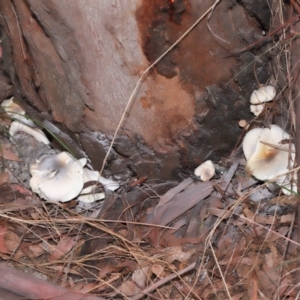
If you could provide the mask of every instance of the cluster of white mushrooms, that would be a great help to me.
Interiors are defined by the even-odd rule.
[[[96,193],[95,191],[99,182],[104,185],[109,189],[113,191],[119,188],[119,184],[111,180],[102,177],[98,171],[91,170],[85,167],[88,159],[84,158],[78,160],[66,151],[55,155],[47,155],[42,157],[30,166],[30,173],[32,176],[29,183],[32,191],[36,193],[42,198],[48,201],[55,202],[65,202],[76,198],[82,202],[89,203],[106,198],[104,193]],[[43,131],[38,128],[32,120],[28,119],[25,115],[25,111],[15,102],[13,97],[2,102],[1,105],[12,120],[10,126],[9,133],[11,138],[19,131],[24,132],[32,136],[39,142],[46,144],[50,143]],[[89,183],[93,183],[84,189],[84,184]]]
[[[259,116],[263,111],[265,107],[265,103],[268,102],[272,101],[275,97],[276,95],[276,91],[274,87],[272,86],[265,86],[258,89],[259,90],[254,90],[250,98],[250,110],[255,116]]]
[[[84,168],[87,162],[87,158],[84,158],[77,160],[67,152],[62,152],[56,155],[44,156],[34,164],[30,166],[30,172],[32,176],[30,180],[30,186],[32,190],[46,200],[53,202],[65,202],[77,197],[78,200],[87,203],[91,203],[105,198],[105,193],[95,193],[97,183],[91,185],[83,189],[84,184],[90,182],[99,182],[104,185],[109,189],[113,191],[119,188],[119,184],[113,181],[100,176],[99,172]]]
[[[291,171],[295,165],[295,145],[291,141],[290,135],[277,125],[271,125],[267,128],[255,128],[249,131],[245,136],[243,140],[243,150],[246,160],[247,160],[246,167],[247,172],[251,175],[262,181],[275,181],[282,189],[283,193],[289,195],[292,193],[297,193],[297,176],[296,172]],[[272,86],[265,86],[258,89],[259,90],[254,90],[250,98],[250,110],[255,116],[259,116],[263,111],[265,107],[265,103],[273,100],[276,95],[276,89]],[[194,174],[199,177],[203,181],[208,181],[215,175],[215,168],[212,162],[208,160],[195,169]]]
[[[249,131],[245,136],[243,142],[243,151],[247,161],[246,168],[248,172],[259,180],[264,181],[274,180],[279,185],[282,187],[282,191],[286,194],[297,193],[296,183],[297,179],[296,173],[291,171],[295,164],[295,145],[291,141],[290,135],[277,125],[271,125],[266,128],[255,128]],[[260,115],[264,108],[265,102],[272,101],[276,95],[276,91],[274,87],[270,86],[264,86],[253,92],[250,98],[251,105],[250,109],[256,116]]]

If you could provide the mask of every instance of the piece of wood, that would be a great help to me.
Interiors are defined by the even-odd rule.
[[[36,278],[35,276],[18,271],[9,267],[4,264],[0,264],[0,288],[4,289],[8,291],[13,292],[26,298],[27,299],[43,299],[62,300],[60,299],[69,300],[104,300],[104,298],[98,297],[94,295],[85,295],[80,293],[74,292],[59,286],[57,286],[41,279]]]

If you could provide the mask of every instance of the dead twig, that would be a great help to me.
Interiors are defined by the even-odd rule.
[[[276,29],[269,33],[264,37],[247,46],[242,49],[237,50],[233,51],[229,54],[224,57],[226,58],[236,56],[238,56],[243,53],[249,51],[253,49],[261,46],[272,41],[272,39],[273,35],[283,28],[288,29],[288,27],[292,25],[294,21],[297,21],[300,17],[299,15],[292,18],[292,19],[286,22],[280,26],[276,28]]]

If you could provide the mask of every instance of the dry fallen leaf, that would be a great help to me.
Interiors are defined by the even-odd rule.
[[[76,284],[72,286],[72,290],[78,292],[82,293],[83,294],[91,292],[93,289],[97,288],[98,285],[95,283],[90,283],[86,284],[83,282],[79,283],[76,283]]]
[[[166,261],[169,263],[171,263],[176,260],[180,262],[183,262],[188,260],[195,251],[196,250],[184,251],[183,251],[181,247],[168,247],[163,250],[163,252],[165,256]]]
[[[14,191],[18,192],[25,196],[26,195],[32,195],[32,192],[24,187],[23,187],[19,185],[15,184],[10,186],[12,187]]]
[[[149,272],[150,268],[149,265],[148,265],[138,268],[133,272],[132,276],[132,280],[136,283],[138,287],[143,288],[145,288],[147,280],[148,280],[150,275]]]
[[[133,281],[129,280],[128,280],[123,283],[122,284],[119,288],[120,293],[121,293],[125,295],[134,295],[141,291],[141,290]]]
[[[9,173],[5,172],[1,174],[0,177],[0,186],[7,182],[8,181],[10,177]]]
[[[118,271],[118,268],[112,265],[107,265],[102,268],[101,269],[98,275],[98,277],[102,279],[105,278],[106,275]]]
[[[10,252],[7,248],[5,242],[5,236],[7,229],[7,224],[3,223],[1,224],[0,225],[0,252],[6,254],[10,253]]]
[[[164,270],[164,269],[161,265],[157,264],[153,264],[151,268],[151,270],[153,273],[154,274],[160,279],[164,278],[166,276]]]
[[[0,157],[2,157],[7,160],[16,161],[21,161],[17,155],[11,151],[8,149],[10,149],[10,145],[6,144],[2,144],[4,145],[1,145],[0,153]]]
[[[34,244],[22,243],[20,247],[23,252],[29,257],[32,259],[36,258],[45,253],[45,251],[42,246],[42,244],[36,245]]]
[[[13,231],[9,229],[8,229],[5,234],[4,239],[6,248],[7,248],[10,253],[16,251],[16,250],[19,246],[21,241],[20,237]]]
[[[75,243],[75,239],[72,237],[67,236],[63,236],[60,240],[56,247],[51,247],[50,251],[51,253],[51,257],[50,255],[49,260],[50,262],[59,259],[70,251],[73,247]]]

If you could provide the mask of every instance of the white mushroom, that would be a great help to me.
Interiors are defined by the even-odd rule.
[[[276,91],[274,87],[270,86],[265,86],[258,89],[259,90],[254,90],[250,98],[251,105],[252,104],[263,104],[261,103],[272,101],[276,95]]]
[[[282,130],[278,125],[270,125],[270,128],[257,128],[249,131],[244,138],[243,143],[243,149],[247,162],[246,167],[248,172],[260,180],[270,180],[289,171],[289,167],[293,166],[295,159],[295,148],[294,144],[286,143],[280,143],[284,140],[290,141],[290,135]]]
[[[25,114],[25,111],[17,104],[14,101],[14,97],[9,98],[11,99],[7,99],[2,102],[1,105],[4,109],[5,111],[9,116],[14,118],[17,119],[19,115],[22,116],[26,115]]]
[[[60,154],[43,157],[30,167],[30,172],[32,176],[30,180],[30,184],[32,191],[38,194],[43,198],[49,201],[59,202],[57,201],[66,202],[78,196],[77,200],[87,203],[91,203],[97,200],[105,199],[104,193],[99,193],[95,192],[97,185],[92,185],[83,189],[83,184],[92,181],[97,181],[107,186],[107,188],[114,191],[119,188],[119,184],[113,181],[100,176],[99,172],[83,168],[87,162],[86,158],[76,160],[68,152],[61,152]]]
[[[248,122],[246,120],[242,119],[241,120],[240,119],[238,123],[239,127],[244,128],[248,125]]]
[[[105,198],[105,194],[103,193],[90,193],[92,194],[81,195],[80,193],[80,195],[77,199],[82,202],[87,203],[92,203],[98,200],[101,200]]]
[[[198,175],[202,181],[207,181],[211,179],[214,175],[215,173],[215,169],[214,165],[211,160],[208,160],[203,163],[195,169],[194,173],[197,177]]]
[[[106,186],[109,190],[113,191],[117,190],[120,186],[118,183],[110,179],[105,178],[101,176],[99,176],[99,181],[102,185]]]
[[[24,132],[30,135],[35,138],[38,142],[41,142],[45,144],[49,144],[50,142],[44,133],[39,129],[35,127],[32,127],[18,121],[13,121],[10,126],[9,133],[12,138],[18,131]]]
[[[50,143],[48,139],[44,133],[39,129],[36,126],[33,121],[25,117],[25,112],[18,104],[14,102],[14,97],[11,98],[6,100],[4,100],[1,104],[1,105],[9,116],[13,119],[16,120],[11,123],[9,132],[11,137],[15,135],[18,131],[24,132],[32,136],[39,142],[41,142],[45,144],[49,144]]]
[[[84,168],[84,183],[91,181],[97,181],[99,182],[108,188],[109,190],[114,191],[120,187],[120,185],[116,182],[110,179],[105,179],[107,178],[102,177],[98,171],[90,170],[86,168]]]
[[[256,116],[258,116],[263,112],[264,108],[264,104],[260,104],[256,105],[250,105],[250,111]]]
[[[249,160],[251,156],[255,151],[259,138],[260,135],[263,129],[264,128],[255,128],[249,131],[248,131],[243,140],[243,144],[242,145],[244,154],[247,161]]]
[[[259,116],[263,111],[264,110],[265,102],[268,102],[273,100],[276,95],[276,91],[274,87],[270,86],[265,86],[258,89],[259,90],[254,90],[252,94],[251,93],[250,101],[252,105],[250,105],[250,110],[255,116]]]
[[[92,181],[96,181],[101,183],[107,187],[109,189],[113,191],[119,188],[119,184],[109,179],[102,177],[98,171],[90,170],[86,168],[84,168],[84,183],[87,183]],[[78,200],[85,203],[92,203],[98,200],[101,200],[105,198],[105,194],[103,193],[96,193],[95,191],[97,187],[97,184],[93,184],[81,190]]]
[[[66,152],[62,152],[56,155],[45,156],[40,159],[30,167],[30,172],[33,177],[30,180],[30,185],[33,191],[38,194],[43,198],[49,201],[58,202],[58,201],[65,202],[70,200],[79,195],[83,187],[83,167],[81,163]]]
[[[14,97],[9,98],[11,99],[4,100],[1,104],[5,111],[11,118],[19,121],[30,126],[35,127],[35,125],[32,120],[29,119],[25,117],[25,110],[16,103],[14,101]]]

